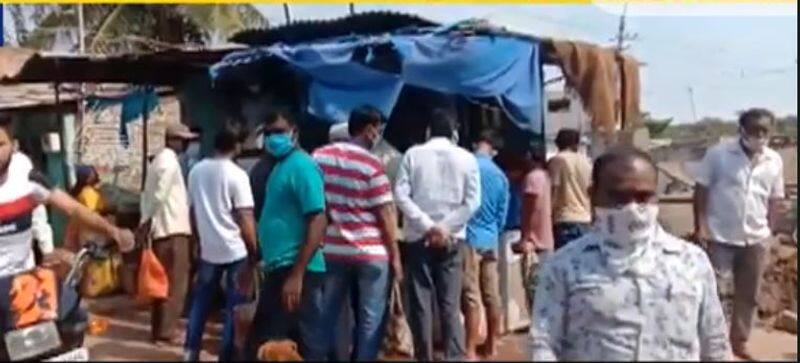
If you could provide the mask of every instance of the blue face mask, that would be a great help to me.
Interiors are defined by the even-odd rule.
[[[291,132],[286,132],[284,133],[280,133],[274,134],[267,136],[264,140],[264,146],[267,151],[274,156],[279,158],[285,156],[294,149],[294,144]]]

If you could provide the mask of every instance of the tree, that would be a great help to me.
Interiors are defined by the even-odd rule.
[[[266,19],[252,5],[246,4],[182,5],[145,5],[125,4],[107,5],[85,4],[84,9],[86,51],[90,53],[107,54],[127,52],[163,50],[184,44],[212,46],[222,44],[234,33],[244,29],[264,27],[268,25]],[[52,49],[56,33],[66,28],[75,33],[73,50],[77,49],[77,30],[78,22],[76,5],[55,4],[51,5],[8,5],[16,37],[16,43],[22,46],[37,49]]]
[[[670,125],[673,121],[673,118],[659,119],[652,118],[649,112],[643,112],[641,116],[642,121],[645,126],[648,130],[651,137],[657,137],[661,135]]]

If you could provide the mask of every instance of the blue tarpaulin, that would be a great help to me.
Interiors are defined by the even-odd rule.
[[[94,110],[98,110],[121,103],[122,105],[120,124],[120,138],[126,147],[128,140],[126,124],[142,116],[144,111],[149,115],[159,104],[159,99],[154,89],[147,87],[135,90],[120,98],[111,98],[91,97],[87,98],[87,107]]]
[[[247,79],[257,79],[252,74],[235,76],[236,72],[253,72],[253,67],[273,56],[283,60],[310,77],[308,92],[308,111],[318,117],[336,122],[345,121],[353,108],[366,103],[377,107],[386,115],[390,115],[404,84],[472,98],[496,98],[507,114],[521,129],[542,133],[542,79],[538,44],[534,41],[502,36],[482,35],[467,36],[444,32],[440,30],[419,34],[393,34],[381,37],[352,37],[333,39],[325,42],[307,43],[291,46],[280,44],[231,53],[209,70],[213,80],[231,77]],[[387,53],[395,62],[387,61]]]

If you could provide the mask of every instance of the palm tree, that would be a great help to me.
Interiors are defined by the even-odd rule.
[[[222,44],[234,33],[244,29],[268,26],[266,19],[252,5],[246,4],[182,5],[138,5],[130,4],[102,5],[88,4],[84,6],[86,52],[104,54],[127,52],[160,50],[182,44],[213,46]],[[16,43],[22,46],[38,49],[51,49],[57,34],[67,29],[77,34],[77,6],[58,4],[56,5],[8,5],[16,37]],[[29,30],[28,23],[34,24]]]

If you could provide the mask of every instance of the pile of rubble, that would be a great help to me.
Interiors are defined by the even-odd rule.
[[[764,274],[758,301],[759,311],[759,317],[763,319],[770,319],[779,315],[784,311],[797,312],[797,249],[796,245],[790,245],[783,243],[776,243],[771,249],[768,258],[768,260]]]

